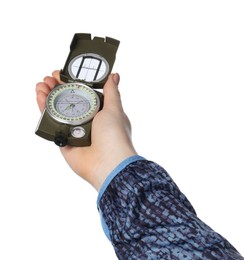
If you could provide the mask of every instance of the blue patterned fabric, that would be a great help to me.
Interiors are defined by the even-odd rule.
[[[191,204],[164,169],[156,163],[148,161],[140,157],[134,157],[121,164],[117,171],[114,172],[105,186],[101,191],[98,198],[98,207],[101,215],[104,228],[106,234],[113,244],[118,259],[126,260],[129,259],[146,259],[150,260],[157,259],[171,259],[169,260],[186,259],[194,260],[201,259],[208,259],[235,260],[244,259],[228,241],[209,227],[198,218],[194,209]]]

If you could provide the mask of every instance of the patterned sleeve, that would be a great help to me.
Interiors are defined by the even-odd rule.
[[[198,218],[193,207],[168,174],[162,167],[155,163],[148,161],[141,157],[133,157],[126,161],[117,168],[117,171],[113,172],[101,190],[98,199],[98,208],[101,215],[103,227],[106,235],[111,241],[114,247],[117,257],[124,260],[131,259],[143,260],[144,259],[187,259],[191,260],[198,259],[231,259],[235,260],[244,259],[228,241],[209,227]]]

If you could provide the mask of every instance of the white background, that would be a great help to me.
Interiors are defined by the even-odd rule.
[[[35,84],[56,69],[62,69],[69,51],[69,46],[74,33],[79,32],[90,33],[94,36],[110,36],[121,41],[113,71],[119,72],[121,76],[120,89],[125,109],[133,124],[133,140],[139,154],[162,165],[170,174],[195,207],[199,217],[214,229],[225,237],[244,255],[243,235],[244,231],[243,190],[244,159],[243,89],[244,85],[244,1],[207,0],[203,1],[112,1],[107,0],[79,1],[24,1],[2,1],[0,8],[1,44],[0,48],[1,80],[1,126],[0,130],[1,144],[0,189],[0,259],[7,260],[23,259],[27,260],[60,259],[116,259],[113,249],[103,233],[96,207],[97,192],[72,172],[66,164],[55,145],[39,137],[34,134],[40,115],[35,99]]]

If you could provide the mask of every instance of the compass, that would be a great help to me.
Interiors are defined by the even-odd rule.
[[[103,103],[103,93],[95,89],[102,89],[112,69],[115,60],[115,56],[119,45],[119,41],[109,37],[104,38],[98,37],[91,38],[91,34],[79,33],[74,35],[70,47],[70,51],[63,69],[60,71],[60,77],[64,84],[59,84],[55,86],[46,99],[46,105],[39,122],[35,133],[43,138],[53,142],[57,145],[62,147],[67,145],[76,146],[89,146],[91,143],[91,135],[92,121],[95,115],[102,109]]]
[[[96,114],[99,110],[100,106],[100,100],[98,94],[92,89],[83,84],[79,83],[67,83],[60,85],[56,86],[49,96],[48,96],[46,102],[46,108],[49,115],[54,118],[57,122],[73,125],[78,125],[83,124],[92,119]]]

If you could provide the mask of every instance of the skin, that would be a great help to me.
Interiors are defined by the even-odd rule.
[[[92,144],[88,147],[74,147],[68,146],[60,148],[62,155],[72,170],[81,177],[88,182],[98,191],[109,174],[120,162],[133,155],[137,154],[133,146],[131,138],[131,125],[129,120],[123,109],[118,86],[120,79],[118,72],[110,75],[103,89],[104,99],[104,106],[102,110],[97,113],[93,120],[92,127]],[[45,109],[45,101],[49,93],[54,87],[57,84],[63,83],[60,80],[59,71],[57,70],[52,73],[52,76],[46,76],[43,81],[36,84],[36,98],[38,106],[41,112]]]

